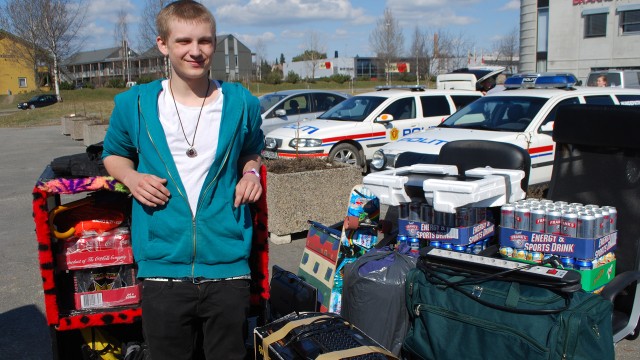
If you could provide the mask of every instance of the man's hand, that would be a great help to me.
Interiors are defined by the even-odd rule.
[[[242,177],[238,183],[235,189],[235,198],[234,205],[236,208],[243,204],[256,202],[262,194],[262,187],[260,183],[260,179],[253,173],[247,172]]]
[[[127,177],[123,179],[123,183],[128,187],[132,195],[142,204],[151,207],[155,207],[165,205],[170,196],[170,192],[165,186],[168,180],[153,175],[140,173],[135,171],[130,173]]]

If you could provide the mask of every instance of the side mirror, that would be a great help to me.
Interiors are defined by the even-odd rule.
[[[388,114],[382,114],[376,118],[374,122],[378,123],[386,124],[394,120],[392,115]]]
[[[287,115],[285,110],[283,109],[279,109],[275,111],[275,115],[279,117],[285,117]]]
[[[549,121],[549,122],[541,126],[540,129],[541,132],[549,133],[553,132],[554,121]]]

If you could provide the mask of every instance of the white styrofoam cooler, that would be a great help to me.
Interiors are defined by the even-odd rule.
[[[363,184],[377,196],[382,204],[394,206],[413,201],[425,201],[434,207],[435,211],[455,213],[457,207],[487,207],[498,206],[524,198],[526,194],[521,187],[520,183],[524,176],[524,171],[520,170],[498,169],[488,167],[484,168],[475,168],[465,172],[466,179],[456,179],[458,174],[457,167],[452,165],[417,164],[366,175],[363,179]],[[406,186],[422,188],[424,198],[418,198],[407,193]]]

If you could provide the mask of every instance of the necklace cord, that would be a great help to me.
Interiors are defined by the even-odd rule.
[[[195,139],[197,132],[199,124],[202,111],[210,90],[211,81],[207,78],[207,89],[201,106],[196,125],[192,141],[191,143],[189,142],[184,129],[178,109],[176,101],[172,90],[171,81],[169,81],[169,87],[172,97],[181,128],[185,140],[191,149],[193,149],[195,143]]]

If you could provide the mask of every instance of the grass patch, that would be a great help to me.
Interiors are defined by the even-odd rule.
[[[64,116],[75,114],[96,118],[105,123],[109,120],[114,106],[113,97],[119,93],[128,90],[123,88],[119,89],[108,88],[67,90],[61,90],[62,102],[46,107],[29,110],[17,110],[17,104],[28,100],[41,92],[35,93],[8,95],[0,95],[0,128],[46,126],[60,124],[60,119]],[[251,82],[243,84],[256,96],[277,91],[291,89],[321,89],[341,91],[353,95],[374,90],[376,86],[385,84],[380,81],[357,81],[341,84],[320,80],[312,83],[303,82],[294,84],[286,83],[275,85]],[[393,83],[399,85],[413,85],[413,83]]]
[[[0,128],[44,126],[60,124],[60,119],[64,116],[72,114],[84,115],[96,118],[106,123],[109,119],[114,106],[113,97],[126,89],[117,89],[106,88],[102,89],[87,89],[60,91],[63,101],[47,107],[25,110],[18,110],[17,104],[28,100],[37,93],[19,94],[12,96],[0,96],[0,110],[16,110],[15,112],[6,113],[0,116]]]

